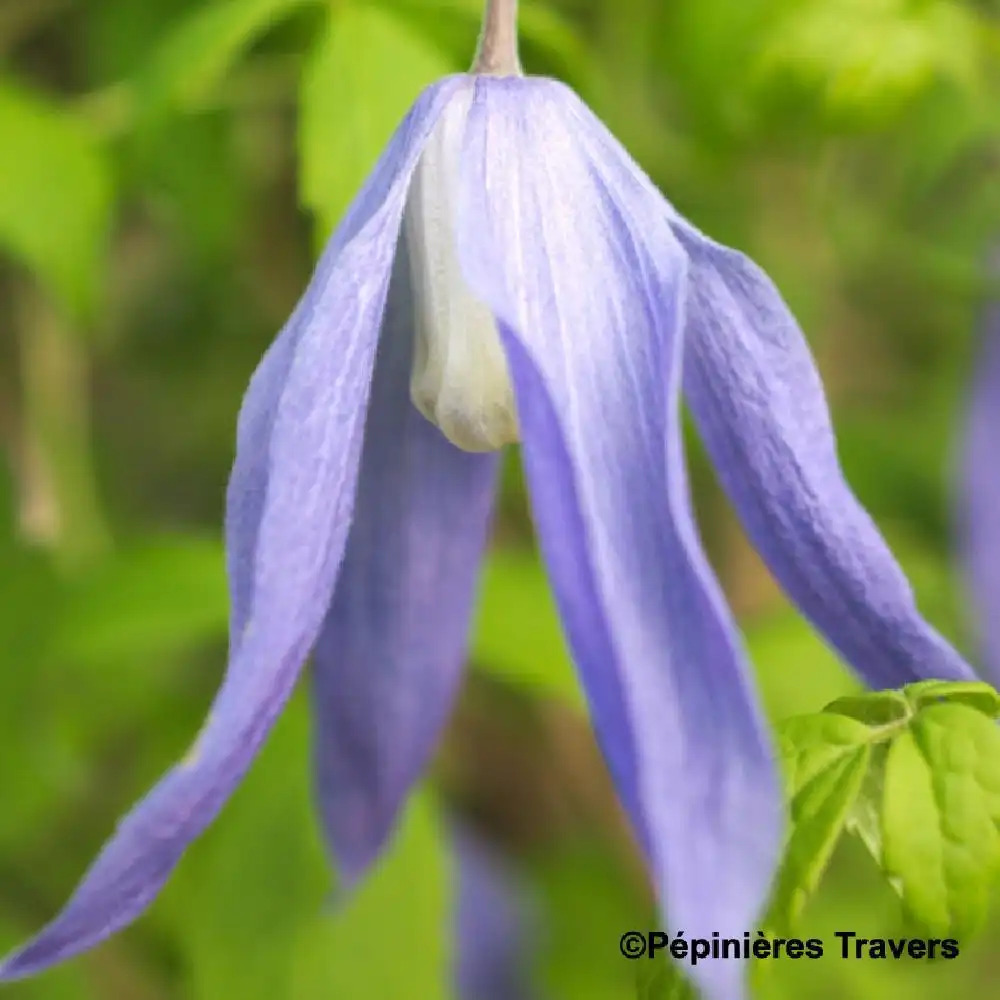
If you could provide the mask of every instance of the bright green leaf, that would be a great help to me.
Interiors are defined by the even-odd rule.
[[[169,107],[185,110],[196,110],[213,92],[250,45],[270,28],[302,6],[320,0],[218,0],[197,7],[169,34],[156,53],[148,71],[139,82],[139,98],[145,110]]]
[[[816,775],[793,799],[791,805],[791,833],[777,879],[770,919],[780,930],[790,930],[798,919],[810,895],[814,893],[842,832],[848,816],[858,794],[869,764],[870,747],[866,745],[854,749]]]
[[[899,881],[906,910],[930,933],[960,937],[973,933],[985,920],[990,892],[1000,868],[1000,728],[980,712],[961,704],[937,704],[924,709],[890,748],[886,767],[882,819],[885,871]]]
[[[438,809],[426,793],[417,793],[411,800],[390,852],[341,909],[315,918],[299,937],[288,1000],[329,1000],[333,998],[419,998],[423,1000],[447,1000],[450,996],[451,956],[450,949],[453,903],[445,836]]]
[[[89,320],[97,301],[112,212],[112,184],[103,149],[80,120],[42,98],[0,80],[0,247],[22,262],[75,319]]]
[[[982,682],[950,682],[935,680],[929,680],[907,686],[902,693],[913,704],[918,708],[937,703],[959,703],[974,709],[992,718],[1000,717],[1000,694],[992,685]]]
[[[321,242],[333,230],[375,164],[391,136],[423,88],[453,70],[442,55],[420,35],[388,13],[370,6],[345,4],[332,11],[329,22],[309,58],[302,79],[299,134],[300,196],[303,204],[316,214]]]
[[[824,708],[824,712],[846,716],[869,725],[878,727],[904,724],[910,715],[910,708],[905,697],[901,693],[894,691],[880,691],[862,695],[845,697],[836,700]]]
[[[883,850],[882,845],[881,813],[884,790],[885,767],[889,743],[872,745],[870,763],[858,794],[845,822],[845,831],[859,838],[878,865],[882,867]],[[898,883],[893,878],[889,882],[898,890]]]
[[[874,734],[870,727],[850,717],[829,713],[818,713],[785,719],[777,728],[777,741],[788,794],[793,797],[821,773],[851,754],[857,748],[871,742]]]
[[[778,84],[790,77],[818,89],[831,112],[866,118],[878,118],[897,109],[930,86],[937,79],[946,78],[970,87],[975,85],[979,50],[974,17],[950,0],[928,0],[918,4],[903,0],[815,0],[790,6],[788,15],[775,27],[759,58],[761,75],[774,78]]]
[[[787,931],[792,929],[810,895],[816,890],[861,788],[869,763],[871,730],[861,723],[844,716],[822,714],[789,720],[779,730],[779,742],[791,799],[789,831],[783,860],[776,880],[767,922],[774,931]]]

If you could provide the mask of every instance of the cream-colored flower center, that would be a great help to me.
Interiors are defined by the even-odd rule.
[[[494,316],[473,294],[461,275],[455,236],[454,207],[462,132],[472,96],[471,88],[456,95],[445,110],[430,137],[413,176],[404,217],[404,231],[411,268],[415,314],[415,344],[410,389],[414,406],[456,446],[469,452],[489,452],[519,440],[511,380]]]

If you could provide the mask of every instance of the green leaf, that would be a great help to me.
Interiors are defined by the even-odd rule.
[[[824,707],[824,712],[837,714],[855,719],[870,726],[881,727],[905,724],[911,713],[910,706],[902,693],[895,691],[881,691],[868,694],[841,698]]]
[[[49,655],[52,660],[67,660],[86,669],[100,670],[111,664],[128,664],[139,682],[143,672],[134,668],[145,660],[166,658],[209,640],[226,637],[228,606],[222,546],[215,540],[191,536],[163,536],[116,552],[67,593],[58,624],[50,638]]]
[[[847,716],[823,713],[798,716],[782,721],[777,728],[777,743],[789,798],[793,797],[821,773],[841,761],[858,747],[870,743],[874,734],[870,727]]]
[[[155,54],[148,70],[137,83],[141,108],[146,112],[167,108],[188,111],[195,110],[206,101],[254,41],[281,20],[301,7],[320,0],[224,0],[196,7],[167,37]]]
[[[181,946],[190,980],[179,993],[194,1000],[233,996],[246,1000],[329,1000],[333,998],[419,997],[423,1000],[447,1000],[451,904],[450,868],[437,803],[427,791],[417,790],[407,806],[397,832],[379,862],[354,891],[337,900],[329,894],[334,880],[316,815],[310,772],[310,715],[306,691],[299,691],[291,700],[259,758],[217,822],[196,843],[163,897],[172,934]]]
[[[760,71],[764,77],[775,76],[777,84],[789,77],[816,88],[833,114],[876,119],[899,109],[939,79],[949,79],[971,88],[976,85],[979,50],[974,17],[950,0],[930,0],[917,4],[903,0],[815,0],[792,6],[786,19],[777,25],[760,56]]]
[[[247,1000],[281,1000],[295,996],[290,987],[294,952],[300,935],[322,906],[324,888],[330,880],[312,806],[308,773],[309,747],[309,715],[304,692],[299,692],[287,707],[262,752],[220,818],[194,847],[164,894],[164,907],[183,950],[189,979],[181,993],[195,1000],[232,996]]]
[[[453,906],[449,861],[446,855],[446,839],[439,812],[428,794],[419,792],[411,798],[398,833],[386,856],[339,912],[315,918],[299,939],[288,1000],[327,1000],[340,997],[418,997],[422,1000],[449,1000],[451,971],[450,941]]]
[[[779,728],[779,743],[791,800],[789,829],[784,856],[776,881],[767,921],[769,927],[778,932],[790,931],[798,919],[807,899],[817,888],[860,790],[869,765],[872,729],[846,716],[820,714],[789,720]]]
[[[422,89],[454,69],[423,37],[389,14],[371,6],[344,4],[331,11],[329,22],[308,60],[301,84],[299,140],[301,202],[316,215],[320,242],[334,229],[352,199],[357,193],[396,129]]]
[[[541,906],[540,922],[544,930],[540,983],[544,996],[577,1000],[634,1000],[637,986],[636,965],[653,964],[646,960],[631,962],[622,957],[617,942],[627,930],[642,931],[659,923],[644,896],[645,888],[603,843],[567,838],[555,849],[531,860],[531,873]],[[664,960],[665,974],[674,971]]]
[[[882,834],[885,872],[900,883],[904,904],[910,915],[932,934],[964,937],[979,929],[986,916],[989,894],[1000,868],[1000,728],[981,713],[964,704],[936,704],[924,709],[890,747],[886,766],[882,818]]]
[[[883,864],[881,813],[884,790],[885,767],[888,753],[888,744],[874,744],[871,749],[871,757],[868,769],[858,794],[845,822],[845,831],[857,837],[863,844],[880,868]],[[887,880],[898,891],[898,881],[891,878]]]
[[[917,709],[939,703],[956,703],[965,705],[992,718],[1000,717],[1000,694],[992,685],[982,682],[950,682],[935,680],[929,680],[906,686],[902,693]]]
[[[32,271],[47,290],[75,320],[89,321],[96,306],[113,207],[111,178],[103,149],[81,121],[42,97],[0,80],[0,246]]]

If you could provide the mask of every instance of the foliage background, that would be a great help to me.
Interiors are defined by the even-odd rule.
[[[8,461],[0,478],[0,951],[16,943],[54,913],[120,815],[190,743],[222,671],[227,607],[219,526],[238,405],[250,373],[307,282],[313,257],[414,96],[438,75],[467,68],[477,32],[477,0],[4,0],[0,5],[0,439]],[[679,209],[719,240],[744,248],[770,271],[810,334],[828,386],[849,478],[893,543],[931,620],[967,649],[975,649],[952,554],[950,480],[979,303],[987,290],[979,263],[1000,222],[1000,6],[992,0],[523,0],[523,59],[529,71],[565,78],[589,101]],[[535,551],[515,453],[511,457],[473,644],[469,682],[427,786],[416,799],[390,858],[345,912],[327,906],[331,882],[310,810],[305,693],[297,695],[251,775],[145,919],[92,954],[4,993],[13,1000],[111,1000],[449,997],[453,881],[445,815],[461,815],[500,848],[535,900],[541,928],[537,976],[552,998],[613,1000],[635,996],[634,971],[617,953],[622,931],[654,925],[646,883],[591,737]],[[772,716],[815,710],[854,685],[837,660],[789,608],[742,536],[692,439],[696,497],[708,550],[743,621]],[[993,928],[952,963],[779,963],[758,990],[766,998],[934,998],[949,990],[991,998],[1000,972]],[[809,933],[902,934],[900,906],[861,849],[846,841],[805,918]]]

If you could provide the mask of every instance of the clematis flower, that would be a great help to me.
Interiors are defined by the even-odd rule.
[[[151,902],[192,840],[212,821],[248,768],[312,652],[319,809],[343,886],[355,884],[384,848],[406,796],[425,766],[459,685],[476,582],[493,502],[499,447],[519,440],[540,547],[602,749],[654,876],[669,927],[693,936],[738,936],[753,926],[770,888],[783,838],[783,808],[772,748],[738,630],[703,551],[691,508],[679,413],[682,388],[721,481],[765,561],[799,607],[871,687],[896,687],[922,678],[969,679],[972,670],[918,613],[906,578],[842,475],[821,382],[803,335],[771,280],[745,256],[712,241],[677,213],[580,99],[559,82],[520,75],[512,0],[491,0],[474,70],[436,82],[419,97],[330,241],[300,302],[251,380],[239,418],[236,457],[227,496],[226,540],[232,605],[228,670],[196,746],[122,822],[59,917],[0,966],[0,981],[28,975],[91,946],[137,917]],[[708,998],[728,1000],[745,995],[740,964],[707,960],[692,972]]]
[[[1000,428],[1000,300],[993,299],[985,311],[968,414],[964,447],[959,516],[962,524],[962,556],[973,602],[980,623],[984,673],[994,685],[1000,685],[1000,472],[997,467],[997,433]],[[992,270],[993,275],[1000,275],[1000,252],[996,252]]]

